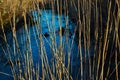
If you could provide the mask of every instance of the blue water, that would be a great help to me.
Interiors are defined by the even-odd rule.
[[[40,44],[41,40],[39,38],[39,34],[43,33],[42,34],[43,43],[42,47],[45,48],[46,54],[48,58],[48,62],[51,63],[52,63],[51,60],[53,56],[51,47],[50,46],[52,43],[50,36],[56,34],[54,37],[52,36],[56,43],[56,49],[59,49],[60,40],[59,31],[60,26],[65,29],[68,30],[68,35],[72,36],[70,37],[68,37],[68,43],[71,50],[70,49],[71,55],[72,65],[73,67],[78,66],[78,67],[80,66],[79,55],[77,54],[79,49],[78,49],[77,45],[74,41],[74,32],[75,24],[71,21],[70,20],[68,16],[62,15],[52,14],[52,11],[50,10],[40,10],[39,14],[38,11],[31,11],[32,17],[33,17],[33,21],[36,22],[38,21],[39,25],[36,26],[36,25],[31,26],[27,25],[28,31],[28,36],[27,35],[25,28],[23,28],[19,29],[16,33],[17,41],[18,46],[17,46],[19,50],[14,50],[15,44],[14,46],[15,40],[13,38],[12,33],[10,33],[6,35],[7,39],[7,43],[2,43],[0,46],[0,55],[1,53],[0,60],[1,58],[0,63],[3,66],[0,66],[0,72],[3,72],[12,75],[12,73],[9,65],[6,65],[8,58],[9,55],[8,55],[10,52],[11,59],[15,60],[21,57],[20,56],[19,54],[24,55],[26,53],[27,49],[27,47],[32,50],[31,51],[33,60],[35,66],[36,64],[41,62],[40,59],[41,52],[40,49]],[[63,54],[66,58],[64,59],[67,59],[68,52],[69,51],[68,49],[66,37],[65,33],[62,37],[63,49]],[[6,75],[0,73],[0,80],[5,79],[3,80],[14,79]],[[16,51],[16,56],[13,55],[14,51]],[[27,36],[28,37],[30,41],[27,40]],[[66,66],[67,64],[67,60],[65,62]],[[42,29],[42,32],[40,32],[40,29]],[[27,46],[26,45],[29,41],[28,46]],[[28,52],[29,54],[29,49]],[[67,22],[67,26],[66,24]],[[7,48],[6,46],[7,44]],[[83,47],[82,48],[83,50]]]

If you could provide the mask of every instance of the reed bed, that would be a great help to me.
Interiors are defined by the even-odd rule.
[[[120,78],[119,73],[120,75],[120,19],[120,1],[118,0],[48,0],[50,1],[42,0],[11,0],[13,1],[7,0],[0,0],[0,25],[2,33],[1,35],[6,45],[6,48],[3,48],[4,54],[5,54],[7,58],[7,62],[10,66],[12,73],[12,74],[5,73],[0,71],[0,75],[3,74],[7,76],[11,76],[14,80],[41,80],[39,79],[46,80],[44,79],[54,80],[58,79],[59,80],[94,80],[119,80]],[[39,18],[37,15],[36,21],[31,21],[32,20],[32,16],[29,11],[38,11],[38,14],[41,15],[41,9],[44,10],[51,9],[53,15],[56,14],[61,15],[63,14],[70,17],[69,18],[76,24],[73,35],[72,43],[69,43],[69,37],[66,35],[70,35],[67,33],[65,33],[65,42],[63,42],[63,34],[62,36],[63,31],[61,19],[60,17],[58,18],[59,24],[59,37],[60,35],[59,45],[56,44],[56,38],[57,32],[56,34],[54,23],[55,23],[54,16],[52,19],[53,27],[51,28],[48,23],[48,29],[50,37],[50,43],[47,39],[42,33],[42,27],[40,23],[39,22]],[[26,37],[25,35],[26,42],[23,44],[26,44],[22,47],[25,48],[25,51],[21,51],[19,48],[19,43],[16,35],[17,29],[16,30],[17,25],[15,24],[20,21],[18,20],[17,22],[17,16],[19,20],[20,15],[23,19],[23,23],[24,23],[23,27],[25,30]],[[29,29],[29,25],[34,25],[36,26],[35,30],[36,30],[38,37],[37,35],[38,40],[34,41],[38,47],[38,54],[39,60],[37,64],[34,63],[33,58],[31,42],[31,39]],[[5,32],[5,28],[7,23],[10,23],[10,26],[13,38],[12,43],[13,41],[13,50],[11,47],[8,43],[7,34]],[[44,44],[44,40],[46,40],[49,45],[52,52],[52,54],[51,63],[47,55],[47,50]],[[79,60],[79,65],[74,67],[72,63],[72,54],[76,54],[78,55],[74,58]],[[77,53],[72,53],[72,47],[74,46],[70,46],[74,43],[76,43],[78,47],[77,46],[78,50]],[[69,24],[68,19],[66,19],[66,28],[70,28],[68,26]],[[66,45],[68,49],[67,52],[67,58],[64,49]],[[28,13],[30,16],[30,21],[29,23],[28,20],[26,16]],[[94,48],[93,53],[91,49],[91,48]],[[65,63],[67,60],[67,64]],[[81,48],[84,47],[84,49]],[[77,70],[74,69],[76,68]]]

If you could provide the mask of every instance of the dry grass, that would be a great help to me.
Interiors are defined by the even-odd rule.
[[[19,52],[19,48],[18,42],[16,36],[16,25],[15,27],[16,19],[16,15],[21,14],[24,18],[24,26],[26,33],[26,50],[23,57],[25,61],[21,62],[20,62],[18,57],[17,63],[14,63],[11,58],[10,62],[13,74],[14,79],[22,79],[22,80],[26,79],[30,80],[35,79],[37,80],[42,79],[54,79],[52,80],[56,79],[63,80],[61,79],[70,80],[75,79],[88,80],[92,79],[93,80],[104,80],[110,79],[115,80],[119,80],[120,78],[119,73],[120,75],[120,32],[119,34],[120,28],[120,10],[119,12],[120,6],[120,2],[117,0],[116,1],[112,0],[99,0],[101,1],[95,0],[53,0],[55,1],[48,0],[50,1],[42,0],[11,0],[13,1],[7,0],[5,0],[0,2],[0,23],[2,27],[3,33],[4,33],[4,24],[6,24],[12,17],[12,28],[13,38],[14,44],[13,42],[14,48],[13,53],[11,53],[10,54],[9,47],[7,47],[7,48],[9,57],[13,54],[15,57],[18,51]],[[50,34],[50,38],[51,42],[49,44],[53,52],[53,54],[52,52],[53,58],[52,67],[49,63],[46,53],[46,48],[45,48],[43,39],[44,37],[42,34],[42,29],[39,23],[39,18],[36,22],[36,27],[38,34],[40,42],[38,45],[37,43],[37,45],[39,49],[39,53],[42,66],[40,68],[40,66],[39,62],[36,66],[36,69],[33,67],[34,65],[32,57],[30,38],[26,16],[26,13],[30,10],[37,10],[40,15],[40,11],[39,2],[41,2],[44,10],[47,5],[45,4],[49,4],[50,8],[51,8],[53,13],[58,12],[56,13],[60,15],[63,14],[70,16],[70,17],[74,22],[74,18],[77,25],[75,33],[77,43],[79,48],[78,53],[80,65],[78,69],[78,74],[76,74],[72,73],[71,66],[72,68],[71,60],[70,55],[71,57],[71,49],[70,44],[67,44],[68,50],[68,64],[66,68],[64,58],[65,58],[64,51],[63,52],[64,45],[62,39],[62,29],[61,24],[59,24],[60,28],[60,43],[58,49],[56,46],[56,34],[54,30],[54,32]],[[92,55],[91,57],[91,47],[94,47],[94,56]],[[39,73],[40,69],[42,69],[41,73],[43,74],[40,77]],[[86,54],[85,55],[86,58],[88,54],[88,59],[84,58],[82,54]],[[4,34],[5,42],[7,43],[6,35]],[[84,48],[84,53],[83,53],[81,49],[82,45]],[[49,32],[51,29],[49,26],[48,28]],[[61,23],[61,19],[58,19],[60,23]],[[65,25],[68,25],[67,21]],[[23,53],[18,53],[22,54],[23,56]],[[68,43],[67,40],[66,43]],[[66,4],[61,4],[64,3]]]
[[[11,0],[13,1],[9,0],[3,0],[0,4],[0,11],[1,17],[3,20],[3,24],[5,24],[9,22],[9,20],[13,17],[14,11],[16,16],[19,16],[17,15],[22,16],[21,13],[22,15],[22,13],[25,9],[28,10],[31,8],[32,8],[32,1],[30,0],[25,1],[27,0]]]

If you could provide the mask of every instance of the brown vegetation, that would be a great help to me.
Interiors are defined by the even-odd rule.
[[[44,0],[34,0],[36,1],[28,0],[4,0],[4,1],[0,3],[0,23],[2,27],[10,21],[12,21],[12,31],[16,42],[17,44],[15,31],[15,25],[17,20],[16,18],[17,16],[19,20],[21,15],[22,17],[25,28],[27,34],[28,33],[27,26],[26,13],[30,11],[28,10],[34,9],[39,11],[39,9],[51,9],[59,15],[64,14],[69,16],[72,21],[76,22],[75,39],[78,46],[79,51],[78,55],[80,56],[79,62],[80,61],[79,71],[79,75],[81,80],[84,79],[105,80],[103,79],[119,80],[120,78],[119,73],[120,75],[120,7],[119,3],[120,4],[119,0],[68,0],[48,0],[50,1]],[[42,57],[40,57],[42,61],[43,59],[42,68],[43,72],[42,77],[42,79],[48,79],[46,78],[55,79],[62,79],[63,77],[66,79],[72,79],[73,76],[69,73],[70,65],[70,55],[68,58],[68,67],[66,67],[63,61],[64,56],[63,53],[62,48],[64,47],[61,42],[59,46],[60,49],[56,48],[56,43],[55,45],[54,38],[56,36],[51,36],[53,34],[50,34],[52,40],[51,44],[49,45],[52,47],[54,59],[53,66],[49,67],[50,66],[47,62],[45,50],[43,50],[42,34],[41,30],[38,26],[37,28],[39,32],[40,30],[39,38],[41,42],[40,41],[39,47],[41,51],[43,51]],[[28,75],[24,77],[27,79],[32,79],[31,75],[32,75],[33,71],[31,70],[32,64],[32,59],[27,56],[29,55],[25,55],[25,61],[27,61],[22,63],[27,64],[28,64],[27,69],[27,73],[24,74]],[[84,46],[86,53],[84,53],[86,56],[88,51],[88,59],[85,59],[82,57],[81,46]],[[90,56],[90,51],[91,47],[94,47],[94,56]],[[28,34],[26,40],[28,41],[25,45],[30,45],[30,39]],[[62,34],[62,28],[60,28],[59,32],[61,36]],[[29,51],[31,51],[32,50],[27,47],[28,52],[33,53]],[[40,24],[34,24],[37,26]],[[13,48],[16,50],[16,47]],[[87,70],[87,73],[84,71]],[[34,75],[38,75],[40,74],[36,74]],[[48,36],[47,33],[46,36]],[[61,39],[62,41],[62,36]]]

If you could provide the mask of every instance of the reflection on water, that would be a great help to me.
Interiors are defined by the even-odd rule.
[[[51,63],[51,60],[53,56],[51,46],[52,43],[51,36],[52,35],[54,35],[54,37],[52,36],[53,39],[55,39],[56,44],[56,48],[59,49],[60,40],[59,31],[60,26],[61,26],[65,34],[63,36],[62,34],[63,51],[63,52],[66,57],[66,61],[65,62],[67,66],[67,60],[68,50],[69,52],[68,44],[69,44],[71,55],[71,62],[73,66],[73,67],[78,66],[79,68],[80,63],[79,59],[78,50],[77,44],[73,41],[74,34],[74,28],[75,24],[70,21],[68,16],[60,15],[60,16],[56,14],[52,14],[51,10],[41,10],[39,14],[37,11],[31,11],[31,13],[33,17],[33,21],[41,24],[33,25],[31,28],[28,24],[28,34],[24,28],[19,29],[16,33],[17,41],[17,45],[13,45],[15,44],[15,40],[13,38],[12,33],[7,34],[7,43],[4,43],[0,45],[0,65],[4,65],[2,66],[0,66],[0,72],[4,72],[10,74],[11,74],[10,66],[8,65],[7,65],[9,58],[14,59],[12,60],[16,59],[15,60],[21,57],[20,54],[23,55],[28,52],[26,52],[26,51],[30,52],[26,49],[30,49],[31,53],[32,51],[32,56],[34,64],[40,63],[40,59],[39,59],[41,51],[40,50],[40,42],[41,42],[39,34],[43,33],[42,34],[43,43],[42,47],[44,47],[46,52],[46,54],[48,58],[49,63]],[[10,77],[0,74],[0,80],[4,78],[4,79],[8,79]],[[66,36],[69,36],[67,41]],[[14,52],[16,52],[15,56],[14,57]],[[41,30],[42,28],[42,32],[40,32]],[[29,38],[30,40],[30,41],[28,40]],[[66,35],[67,34],[69,35]]]

